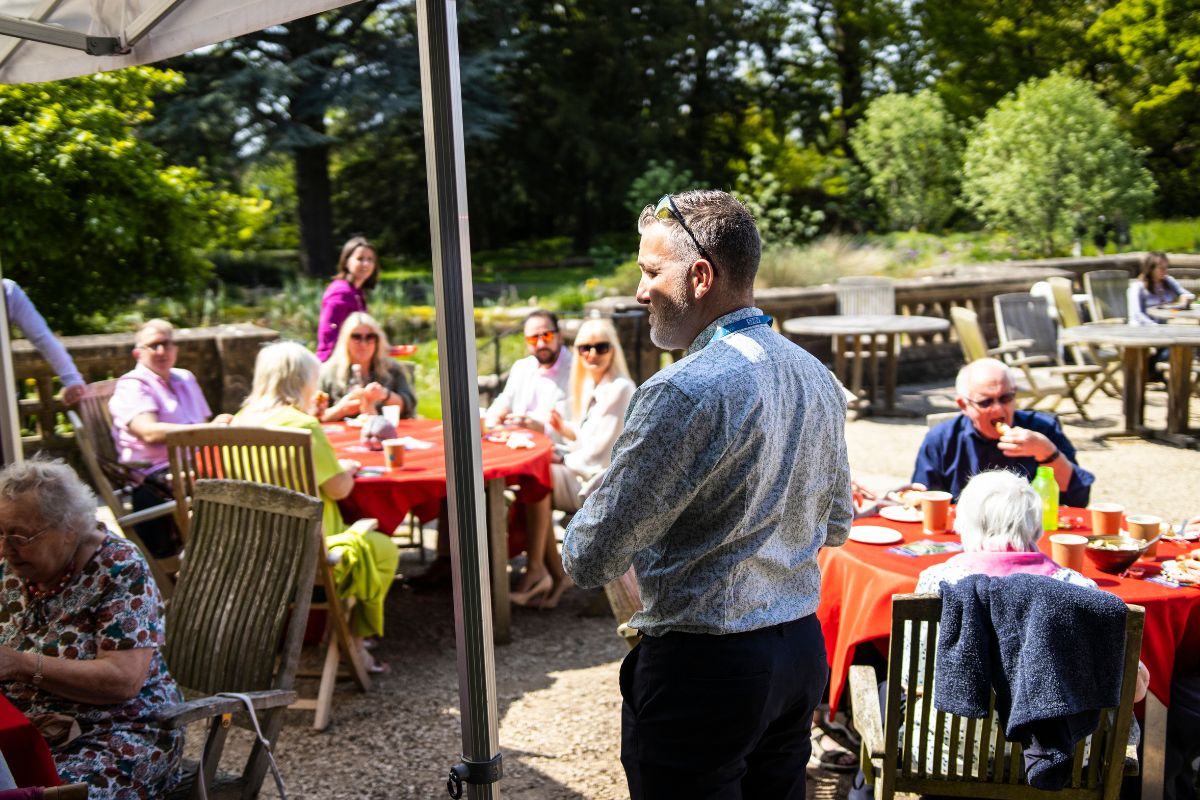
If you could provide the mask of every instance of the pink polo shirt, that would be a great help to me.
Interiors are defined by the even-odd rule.
[[[113,434],[119,460],[124,463],[134,461],[149,462],[149,466],[137,469],[140,474],[149,474],[166,467],[168,463],[166,444],[147,444],[129,430],[128,425],[138,415],[145,412],[154,412],[160,422],[194,424],[207,422],[212,414],[195,377],[189,370],[171,369],[169,382],[163,379],[147,367],[139,363],[134,369],[120,377],[109,405],[113,420]]]

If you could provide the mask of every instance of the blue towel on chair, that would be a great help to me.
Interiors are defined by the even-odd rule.
[[[1100,709],[1118,706],[1123,673],[1126,605],[1114,595],[1037,575],[1012,575],[1001,578],[977,575],[941,587],[943,605],[938,637],[934,705],[937,709],[962,716],[981,718],[987,716],[991,689],[995,691],[997,712],[1008,739],[1024,744],[1027,781],[1031,787],[1060,790],[1069,779],[1075,745],[1097,727]]]

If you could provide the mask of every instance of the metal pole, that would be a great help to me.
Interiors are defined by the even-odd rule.
[[[23,454],[18,413],[19,400],[12,367],[12,352],[7,310],[6,294],[0,304],[0,457],[5,465],[22,461]],[[0,270],[0,281],[4,277]]]
[[[447,462],[449,532],[451,543],[462,734],[462,763],[453,766],[448,786],[451,794],[465,782],[470,800],[499,798],[500,765],[491,608],[484,504],[474,323],[455,1],[451,0],[417,0],[418,37],[439,349],[445,450]]]

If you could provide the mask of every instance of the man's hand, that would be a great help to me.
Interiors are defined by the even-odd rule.
[[[1019,427],[1013,427],[998,440],[998,447],[1003,454],[1008,457],[1031,457],[1039,461],[1049,458],[1056,452],[1057,448],[1045,435]]]
[[[228,425],[232,424],[233,416],[227,413],[223,413],[215,416],[211,421],[213,424]]]
[[[1197,516],[1188,522],[1185,528],[1185,533],[1192,534],[1200,534],[1200,516]]]
[[[545,433],[545,423],[527,415],[521,415],[509,414],[505,419],[506,424],[513,425],[541,433]]]
[[[62,400],[64,404],[71,406],[75,405],[83,398],[86,393],[86,384],[75,384],[64,388],[62,392]]]

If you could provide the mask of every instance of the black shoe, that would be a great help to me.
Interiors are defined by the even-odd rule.
[[[438,556],[423,573],[406,579],[405,584],[417,591],[432,591],[451,587],[452,581],[452,568],[450,556]]]

